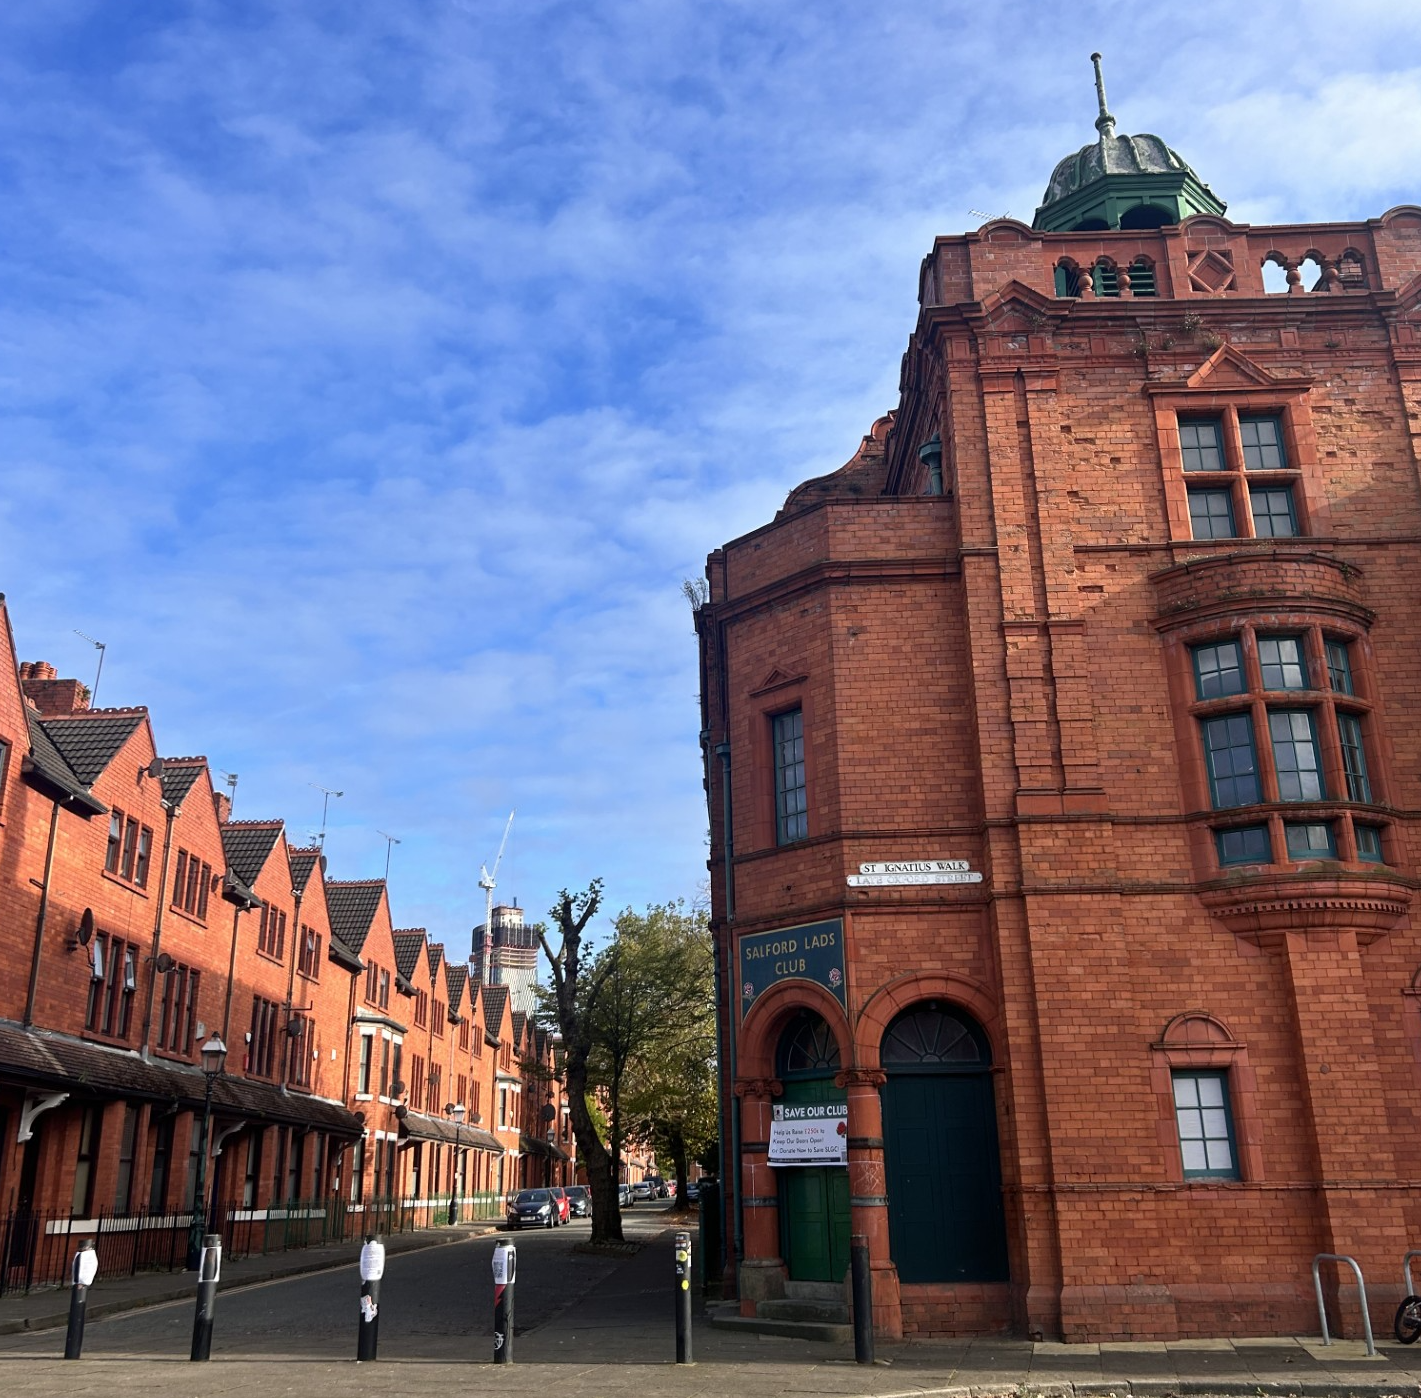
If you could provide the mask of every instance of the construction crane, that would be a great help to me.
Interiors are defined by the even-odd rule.
[[[504,829],[503,836],[491,872],[486,865],[481,865],[478,884],[486,892],[486,916],[483,939],[481,977],[483,985],[490,984],[492,940],[492,925],[493,893],[496,886],[496,877],[516,812],[511,811]]]

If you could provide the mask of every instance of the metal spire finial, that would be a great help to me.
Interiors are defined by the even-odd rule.
[[[1097,52],[1091,55],[1095,73],[1095,84],[1098,98],[1099,114],[1094,124],[1102,139],[1113,138],[1115,134],[1115,118],[1108,110],[1101,63],[1102,55]]]

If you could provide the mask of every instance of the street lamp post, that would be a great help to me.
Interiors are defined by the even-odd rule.
[[[453,1167],[448,1218],[448,1224],[451,1226],[458,1222],[458,1200],[460,1196],[463,1157],[465,1148],[459,1144],[457,1138],[454,1146]],[[446,1105],[446,1113],[453,1119],[456,1129],[463,1121],[466,1114],[466,1108],[463,1103],[451,1104]]]
[[[188,1270],[196,1270],[201,1262],[204,1235],[207,1229],[206,1171],[210,1137],[213,1091],[215,1082],[224,1071],[227,1049],[220,1036],[214,1032],[207,1042],[202,1045],[200,1052],[205,1083],[204,1107],[201,1131],[201,1144],[198,1158],[188,1244],[187,1264]]]

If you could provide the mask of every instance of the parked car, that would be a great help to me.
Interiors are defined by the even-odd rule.
[[[620,1207],[631,1207],[635,1201],[632,1186],[626,1183],[621,1183],[618,1187],[618,1201]]]
[[[670,1197],[671,1191],[666,1180],[662,1177],[657,1177],[653,1182],[657,1198],[665,1199]]]
[[[699,1197],[699,1185],[696,1181],[692,1181],[686,1185],[686,1199],[691,1202],[697,1202]]]
[[[506,1210],[508,1228],[516,1229],[529,1226],[552,1228],[557,1226],[559,1209],[548,1188],[519,1190]]]
[[[549,1191],[558,1207],[557,1224],[565,1224],[569,1222],[571,1216],[570,1201],[564,1189],[560,1186],[552,1186]]]
[[[565,1191],[568,1199],[570,1215],[577,1218],[590,1217],[592,1205],[590,1193],[585,1186],[577,1185],[567,1186]]]
[[[636,1200],[645,1200],[649,1201],[655,1198],[654,1186],[647,1180],[642,1180],[633,1184],[632,1189],[633,1195]]]

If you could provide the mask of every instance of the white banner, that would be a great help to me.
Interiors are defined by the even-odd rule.
[[[841,1104],[777,1105],[773,1107],[768,1164],[777,1167],[847,1165],[847,1106]]]

